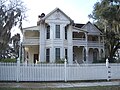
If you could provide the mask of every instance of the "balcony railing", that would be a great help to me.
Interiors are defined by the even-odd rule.
[[[73,38],[73,40],[85,40],[85,38]]]
[[[28,45],[38,45],[39,43],[39,37],[28,37],[23,39],[23,44]]]
[[[104,46],[102,42],[99,43],[99,41],[88,41],[87,45],[90,47],[103,47]]]
[[[73,38],[73,42],[72,40],[73,44],[73,46],[86,46],[86,45],[90,47],[103,47],[104,46],[102,41],[100,44],[99,41],[86,41],[85,38]],[[40,39],[39,41],[39,37],[28,37],[23,39],[23,44],[26,45],[39,45]],[[51,40],[47,40],[46,43],[47,44],[51,44]],[[67,41],[63,41],[65,42],[63,43],[67,45]],[[62,42],[59,41],[60,44]],[[58,43],[57,41],[54,42]]]
[[[88,45],[86,46],[97,47],[103,47],[104,46],[102,41],[100,44],[99,41],[86,41],[85,38],[73,38],[73,46],[84,46]]]
[[[85,46],[87,42],[84,40],[74,40],[73,38],[73,46]]]

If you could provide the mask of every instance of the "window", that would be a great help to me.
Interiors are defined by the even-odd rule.
[[[67,59],[67,49],[65,49],[65,59]]]
[[[67,41],[67,27],[65,27],[65,38]]]
[[[50,60],[50,49],[48,49],[50,48],[46,49],[46,62],[49,62]]]
[[[86,61],[86,49],[84,49],[84,61]]]
[[[55,48],[55,59],[58,60],[60,59],[60,48]]]
[[[46,39],[50,39],[50,26],[48,24],[46,34]]]
[[[60,25],[56,25],[56,38],[60,38]]]

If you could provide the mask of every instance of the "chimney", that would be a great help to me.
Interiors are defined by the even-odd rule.
[[[43,17],[45,17],[45,14],[43,12],[40,16],[39,14],[38,17],[37,26],[40,25],[40,22]]]
[[[43,12],[40,17],[41,18],[43,18],[45,15]]]

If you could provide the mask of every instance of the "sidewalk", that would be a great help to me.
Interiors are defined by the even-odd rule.
[[[20,83],[12,82],[0,82],[0,87],[5,87],[10,88],[8,87],[15,88],[63,88],[76,87],[80,87],[95,86],[107,86],[116,85],[120,85],[120,81],[111,81],[109,82],[66,82],[68,83],[60,82],[39,82],[41,83],[35,82],[27,82],[29,83],[25,82],[18,82]]]

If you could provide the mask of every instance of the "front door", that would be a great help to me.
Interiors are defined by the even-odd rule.
[[[34,54],[34,63],[36,63],[36,59],[38,62],[38,54]]]

